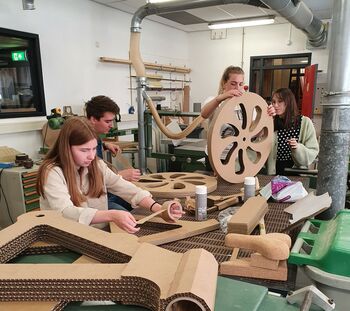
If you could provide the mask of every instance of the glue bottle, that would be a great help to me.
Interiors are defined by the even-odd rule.
[[[250,197],[254,197],[255,195],[255,187],[256,189],[255,181],[255,177],[245,177],[244,182],[244,201],[247,201]]]
[[[196,186],[195,195],[196,208],[195,211],[195,219],[198,221],[202,221],[207,219],[207,187],[204,185],[198,185],[200,186]]]

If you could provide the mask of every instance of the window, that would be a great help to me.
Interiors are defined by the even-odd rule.
[[[42,116],[46,115],[40,53],[39,40],[39,35],[29,33],[0,28],[0,118],[9,118],[35,116]]]
[[[258,94],[269,101],[273,91],[279,88],[290,88],[293,92],[296,98],[298,104],[300,107],[302,96],[302,90],[301,85],[303,81],[304,73],[304,68],[311,64],[311,53],[305,53],[301,54],[272,55],[266,56],[257,56],[251,57],[250,68],[250,91]]]

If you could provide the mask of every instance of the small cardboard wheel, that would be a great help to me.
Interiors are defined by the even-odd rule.
[[[165,221],[170,222],[174,222],[177,220],[172,216],[171,211],[171,206],[174,204],[179,204],[179,208],[181,212],[183,211],[182,208],[181,203],[180,205],[177,201],[171,200],[173,201],[167,201],[162,204],[162,208],[165,209],[164,213],[161,214],[162,217]]]

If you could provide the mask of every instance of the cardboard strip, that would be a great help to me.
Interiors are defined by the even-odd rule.
[[[190,237],[194,236],[219,229],[219,222],[214,219],[199,222],[178,220],[175,224],[171,224],[158,217],[153,218],[149,221],[162,224],[166,224],[169,226],[169,230],[149,235],[143,236],[139,238],[139,242],[145,242],[150,243],[154,245],[161,245],[167,243],[184,239]],[[113,233],[120,233],[122,230],[113,223],[110,223],[110,231]],[[140,217],[139,215],[134,215],[136,219]]]
[[[151,215],[141,218],[143,219],[137,220],[136,224],[141,225],[139,224],[144,224],[146,222],[150,220],[156,216],[162,213],[168,211],[164,209],[162,209],[154,213],[151,214]]]

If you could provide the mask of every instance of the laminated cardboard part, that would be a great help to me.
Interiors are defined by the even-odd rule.
[[[208,134],[208,156],[212,167],[219,177],[230,183],[239,183],[243,182],[246,176],[256,176],[265,163],[270,153],[274,133],[273,124],[273,118],[268,116],[266,100],[254,93],[246,92],[241,96],[232,98],[225,101],[215,112]],[[227,126],[225,132],[222,129],[224,125]]]
[[[265,198],[260,196],[256,196],[258,197],[253,197],[249,198],[229,220],[228,223],[228,233],[250,234],[259,223],[262,218],[264,217],[268,210],[268,206],[267,202]]]
[[[158,217],[154,217],[148,221],[161,224],[167,224],[168,230],[165,231],[139,237],[139,242],[146,242],[155,245],[160,245],[183,239],[219,229],[219,223],[216,219],[211,219],[204,221],[197,222],[193,221],[187,221],[179,220],[174,224],[168,223],[162,219]],[[113,223],[110,223],[110,231],[113,233],[119,233],[123,231]],[[135,219],[140,218],[140,215],[134,215]]]
[[[303,219],[307,219],[310,217],[315,216],[329,208],[332,202],[332,198],[329,196],[328,192],[323,194],[319,196],[315,196],[314,192],[311,192],[305,197],[299,200],[293,204],[287,207],[284,211],[285,212],[292,215],[292,219],[290,221],[291,225]]]
[[[7,291],[0,291],[0,301],[61,301],[62,309],[57,304],[54,310],[63,310],[63,302],[72,301],[117,301],[123,304],[130,304],[142,306],[151,310],[171,310],[174,306],[183,311],[184,302],[190,305],[190,309],[208,311],[214,309],[218,265],[213,255],[202,249],[190,250],[183,254],[175,253],[147,243],[139,243],[136,236],[124,233],[118,234],[113,234],[63,218],[58,212],[50,211],[40,211],[22,214],[16,223],[0,231],[0,285]],[[103,264],[95,263],[90,259],[82,259],[81,264],[68,265],[64,264],[13,264],[5,263],[15,257],[35,241],[53,242],[97,260]]]
[[[277,270],[277,269],[279,265],[279,260],[275,260],[269,259],[265,257],[258,253],[252,253],[250,257],[251,261],[250,262],[251,266],[256,267],[258,267],[273,270]]]
[[[203,185],[207,186],[207,192],[209,193],[217,189],[217,181],[216,177],[209,176],[202,174],[197,173],[175,172],[170,172],[168,173],[158,173],[143,175],[138,182],[134,182],[135,185],[152,193],[153,196],[159,198],[168,198],[173,199],[174,197],[179,198],[190,196],[195,196],[195,187],[198,185]]]
[[[225,245],[233,248],[237,247],[247,249],[258,252],[265,257],[274,260],[284,260],[288,259],[289,255],[289,251],[291,244],[291,240],[289,236],[285,234],[277,233],[270,233],[263,235],[255,235],[233,234],[227,234],[225,238]]]
[[[40,301],[29,301],[31,302],[23,301],[17,302],[11,301],[7,301],[9,302],[0,302],[0,310],[4,310],[4,311],[8,310],[13,311],[44,311],[63,310],[64,308],[68,303],[69,302],[62,302]]]
[[[50,311],[61,310],[70,302],[66,301],[57,302],[47,301],[23,301],[19,302],[15,301],[8,301],[4,302],[0,302],[0,310],[23,311],[23,310],[28,311]],[[76,264],[95,263],[99,263],[99,261],[93,259],[87,256],[82,255],[73,263]],[[40,242],[34,242],[35,246],[40,246],[42,245],[47,246],[51,245],[49,243],[38,241]]]
[[[274,270],[267,268],[255,267],[251,265],[250,258],[246,258],[242,259],[238,259],[231,261],[224,262],[220,264],[220,275],[226,275],[239,276],[253,278],[275,280],[286,281],[288,273],[287,264],[287,260],[277,261],[278,267],[276,270]]]
[[[257,278],[286,281],[288,273],[286,260],[289,258],[289,251],[291,244],[291,240],[289,236],[285,234],[275,233],[270,233],[259,236],[254,236],[238,234],[228,234],[225,239],[225,245],[231,247],[235,250],[238,248],[248,249],[257,252],[252,254],[249,258],[237,259],[235,255],[230,261],[224,262],[220,264],[220,273],[222,274]]]

